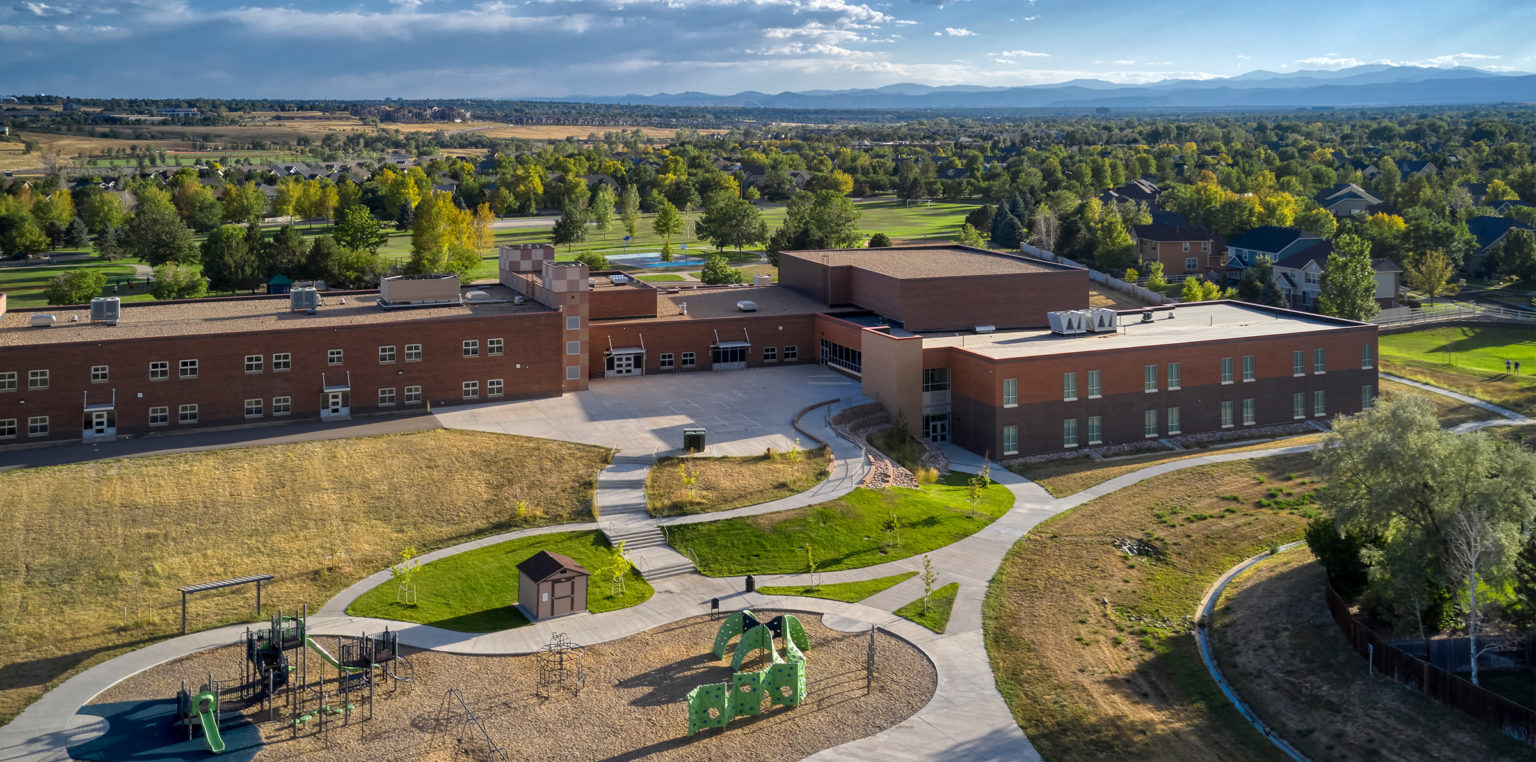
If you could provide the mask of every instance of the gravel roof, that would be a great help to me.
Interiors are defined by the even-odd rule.
[[[966,277],[971,276],[1047,272],[1068,268],[1042,261],[958,245],[912,246],[867,249],[839,249],[784,252],[780,256],[800,259],[816,263],[824,262],[831,266],[850,266],[898,278]]]
[[[523,305],[500,303],[386,310],[377,306],[377,291],[325,296],[317,315],[290,311],[288,296],[192,300],[183,302],[123,304],[120,322],[115,326],[90,324],[88,305],[52,307],[44,310],[12,311],[0,318],[0,347],[118,339],[228,333],[261,332],[288,329],[411,321],[475,315],[512,314],[544,311],[548,308],[527,299]],[[492,299],[512,299],[514,292],[497,284],[477,284],[465,290],[484,291]],[[51,312],[58,321],[50,328],[30,328],[31,316]],[[78,322],[70,320],[77,314]]]

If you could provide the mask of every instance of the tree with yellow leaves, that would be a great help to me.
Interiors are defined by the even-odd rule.
[[[475,249],[486,250],[494,246],[494,233],[492,227],[495,217],[488,203],[481,203],[476,209],[471,222],[471,244]]]

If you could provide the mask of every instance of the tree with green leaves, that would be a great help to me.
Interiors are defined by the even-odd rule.
[[[1324,314],[1367,323],[1381,311],[1375,297],[1376,285],[1376,273],[1371,260],[1369,242],[1357,236],[1345,233],[1339,236],[1334,242],[1322,279],[1317,308]]]
[[[169,262],[155,268],[149,291],[156,300],[199,298],[207,294],[207,283],[199,272],[191,267]]]
[[[804,250],[855,247],[864,240],[857,228],[859,211],[852,200],[830,190],[814,192],[802,191],[795,193],[786,206],[784,222],[771,236],[768,245],[771,261],[776,262],[778,252],[789,250]]]
[[[867,245],[868,248],[887,248],[892,246],[892,242],[890,238],[887,234],[880,232],[870,236]]]
[[[1518,277],[1527,284],[1536,283],[1536,238],[1530,230],[1516,228],[1508,231],[1499,245],[1495,259],[1498,272],[1503,275]]]
[[[986,240],[981,233],[968,222],[962,224],[959,229],[957,236],[957,242],[962,245],[977,248],[985,248]]]
[[[580,254],[576,255],[574,261],[580,262],[586,264],[590,271],[601,271],[610,269],[610,264],[606,256],[600,252],[596,252],[590,249],[586,249]]]
[[[710,285],[721,285],[741,283],[745,281],[745,275],[741,269],[730,266],[725,257],[720,255],[715,255],[706,261],[700,274],[700,280],[704,283]]]
[[[120,226],[126,218],[121,199],[116,193],[98,192],[87,195],[79,204],[78,217],[82,219],[90,232],[100,236],[109,229]]]
[[[749,245],[758,243],[767,237],[767,228],[759,209],[727,189],[711,193],[705,202],[704,212],[695,223],[695,236],[709,242],[719,249],[733,246],[740,250]]]
[[[215,291],[235,291],[256,288],[263,280],[257,253],[250,251],[245,230],[237,225],[225,225],[211,231],[201,246],[201,260],[204,276],[208,279],[210,288]]]
[[[1185,279],[1182,283],[1180,301],[1186,303],[1216,300],[1222,298],[1222,289],[1219,284],[1207,282],[1197,275]]]
[[[120,228],[112,226],[96,237],[95,246],[98,256],[104,261],[113,261],[130,256],[121,240]]]
[[[290,224],[283,226],[273,238],[265,242],[258,256],[260,273],[264,278],[279,273],[291,276],[299,274],[308,254],[309,244],[294,226]]]
[[[193,231],[187,227],[166,195],[154,189],[148,189],[156,193],[140,193],[133,216],[122,230],[122,240],[125,248],[130,254],[153,266],[169,263],[185,264],[196,260],[198,253]]]
[[[388,240],[388,235],[383,229],[381,223],[366,206],[358,204],[345,209],[336,224],[333,235],[339,245],[345,248],[368,252],[374,255]]]
[[[638,185],[634,183],[626,185],[621,196],[618,210],[627,236],[633,238],[637,233],[640,211],[640,201],[638,189]]]
[[[1424,253],[1405,267],[1405,277],[1410,287],[1425,294],[1432,304],[1437,296],[1451,292],[1449,282],[1456,268],[1440,250],[1431,250]]]
[[[1275,281],[1272,262],[1268,257],[1258,256],[1249,267],[1245,268],[1243,275],[1236,288],[1237,296],[1241,300],[1257,304],[1282,308],[1287,306],[1285,298]]]
[[[611,226],[615,211],[615,198],[612,188],[605,183],[600,183],[596,191],[592,196],[590,207],[590,216],[596,229],[606,237],[607,233]]]
[[[930,555],[926,554],[923,557],[923,569],[920,578],[924,585],[924,592],[922,600],[922,613],[927,614],[929,610],[930,600],[938,578],[937,572],[933,569]]]
[[[1115,270],[1127,268],[1136,262],[1135,245],[1120,215],[1106,212],[1097,230],[1097,240],[1094,252],[1094,257],[1100,267]]]
[[[656,235],[661,236],[664,242],[661,258],[665,261],[671,261],[671,238],[683,232],[684,220],[677,207],[667,200],[663,199],[653,220],[653,229]]]
[[[45,292],[48,305],[77,305],[89,303],[91,299],[101,296],[107,282],[105,274],[99,270],[78,268],[56,276],[50,280]]]
[[[1146,288],[1152,291],[1161,292],[1169,285],[1165,277],[1163,264],[1159,261],[1154,261],[1147,264],[1146,283]]]
[[[221,201],[223,212],[223,220],[231,222],[243,222],[254,219],[259,220],[268,206],[267,196],[253,180],[240,185],[226,188]]]
[[[81,217],[75,216],[65,230],[63,238],[63,245],[69,248],[83,248],[90,243],[89,231]]]

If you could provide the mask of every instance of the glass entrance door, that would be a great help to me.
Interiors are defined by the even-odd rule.
[[[949,417],[947,413],[926,415],[923,419],[925,437],[928,441],[936,443],[947,443],[949,439]]]

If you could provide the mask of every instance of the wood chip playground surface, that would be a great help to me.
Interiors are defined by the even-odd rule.
[[[679,621],[627,638],[585,647],[585,686],[578,695],[556,689],[548,699],[536,696],[537,657],[530,655],[489,657],[433,652],[409,653],[416,678],[393,692],[382,684],[376,691],[372,720],[359,711],[346,726],[329,719],[325,734],[313,725],[292,733],[285,704],[270,723],[265,711],[250,710],[264,741],[255,760],[451,760],[460,737],[462,710],[441,711],[447,690],[455,687],[511,760],[799,760],[815,752],[871,735],[908,719],[927,703],[936,690],[936,668],[918,648],[883,631],[877,636],[874,687],[865,693],[868,632],[847,633],[826,628],[818,615],[799,615],[810,641],[807,659],[807,699],[800,707],[769,708],[762,716],[737,719],[722,730],[704,730],[689,739],[686,694],[697,685],[731,680],[730,658],[715,660],[710,651],[721,620],[703,616]],[[211,673],[215,679],[238,676],[243,649],[231,646],[202,652],[140,672],[97,696],[91,704],[174,698],[184,679],[195,690]],[[459,758],[494,759],[477,730],[468,727]],[[761,668],[761,652],[743,665],[743,670]],[[309,656],[310,681],[323,665]],[[758,610],[766,618],[782,612]]]

